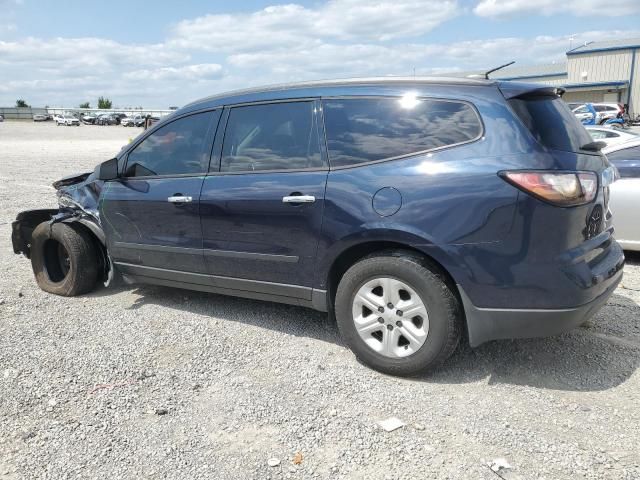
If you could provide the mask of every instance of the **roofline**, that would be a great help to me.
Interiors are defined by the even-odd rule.
[[[568,72],[566,71],[562,73],[539,74],[533,75],[516,76],[508,77],[495,77],[496,80],[504,80],[508,81],[528,79],[533,79],[547,77],[557,77],[566,76]]]
[[[276,84],[224,92],[199,99],[184,106],[186,107],[217,99],[237,96],[295,89],[348,86],[363,86],[400,84],[457,85],[483,86],[494,85],[497,79],[484,79],[460,77],[431,77],[427,76],[419,77],[403,77],[386,76],[384,77],[370,77],[321,80]]]
[[[632,50],[640,48],[640,44],[636,44],[632,45],[622,46],[608,47],[598,48],[594,48],[583,50],[577,50],[585,47],[584,45],[568,51],[566,52],[566,56],[582,54],[585,53],[600,52],[613,51],[628,50]]]

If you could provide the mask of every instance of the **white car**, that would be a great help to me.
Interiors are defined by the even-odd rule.
[[[616,239],[625,250],[631,250],[640,251],[640,223],[638,205],[640,205],[640,139],[606,147],[602,150],[610,161],[618,170],[620,178],[611,185],[609,207],[612,213]]]
[[[596,116],[595,121],[594,119],[596,125],[601,125],[607,120],[615,118],[623,113],[624,109],[620,104],[612,103],[591,103]],[[569,105],[576,118],[582,122],[591,120],[592,114],[586,104],[577,105],[572,103],[567,105]]]
[[[42,114],[34,114],[33,116],[33,120],[34,122],[45,121],[47,120],[47,116]]]
[[[124,126],[128,126],[133,127],[140,126],[144,123],[145,117],[141,115],[133,115],[135,116],[130,116],[124,117],[121,121],[121,125]]]
[[[80,121],[76,118],[71,116],[65,115],[58,115],[54,117],[54,121],[55,121],[57,126],[63,125],[70,126],[78,126],[80,125]]]
[[[611,146],[633,140],[640,140],[640,134],[630,130],[624,131],[606,126],[584,126],[594,140],[604,142],[607,146]]]

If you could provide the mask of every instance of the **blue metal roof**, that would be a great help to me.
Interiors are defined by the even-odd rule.
[[[568,89],[577,88],[603,87],[622,87],[630,85],[628,80],[620,80],[618,81],[592,82],[588,83],[582,83],[568,84],[562,85],[562,88]]]
[[[630,39],[620,39],[595,42],[590,42],[584,45],[578,46],[567,52],[567,55],[573,55],[585,53],[610,51],[634,49],[635,48],[640,48],[640,38],[632,38]]]

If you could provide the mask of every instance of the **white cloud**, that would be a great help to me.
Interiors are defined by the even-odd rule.
[[[226,61],[236,73],[245,72],[246,77],[255,79],[253,83],[264,83],[265,79],[273,81],[283,81],[337,77],[375,75],[412,75],[414,67],[417,74],[427,75],[437,73],[490,68],[515,59],[518,65],[537,63],[563,62],[571,41],[575,46],[587,41],[595,41],[620,36],[635,36],[640,32],[593,31],[567,36],[509,37],[455,42],[447,44],[423,43],[393,44],[349,44],[321,43],[285,49],[275,49],[229,55]]]
[[[618,0],[609,5],[599,0],[481,0],[473,10],[478,15],[484,17],[505,17],[535,13],[545,15],[552,15],[560,13],[566,13],[578,16],[605,16],[612,17],[632,15],[640,13],[640,0]]]
[[[139,45],[133,45],[124,44],[111,40],[96,38],[56,38],[47,40],[30,37],[19,41],[0,41],[0,65],[14,66],[51,67],[62,71],[69,70],[83,69],[82,73],[88,69],[99,72],[108,70],[112,70],[130,65],[162,65],[168,62],[179,62],[188,60],[190,57],[188,53],[167,49],[163,44]]]
[[[372,2],[367,0],[333,0],[315,9],[293,4],[270,6],[262,10],[250,13],[210,15],[179,22],[173,29],[170,44],[184,48],[232,52],[298,45],[313,45],[322,39],[386,41],[390,39],[422,35],[459,14],[460,10],[455,0],[404,0]]]
[[[196,64],[177,67],[162,67],[154,69],[144,69],[128,72],[122,76],[126,79],[158,81],[156,80],[189,80],[212,79],[219,78],[222,74],[222,66],[219,64]]]
[[[134,44],[99,38],[25,38],[0,42],[0,69],[3,79],[0,83],[0,105],[14,104],[16,98],[25,98],[32,105],[74,105],[86,100],[94,102],[99,95],[109,96],[117,106],[138,105],[157,107],[184,103],[218,92],[255,85],[313,79],[373,75],[423,75],[450,71],[479,70],[515,60],[521,65],[565,60],[564,52],[570,48],[569,36],[503,37],[442,43],[422,40],[425,33],[463,11],[457,0],[384,0],[377,2],[358,0],[331,0],[310,7],[294,4],[276,5],[252,12],[212,15],[181,21],[169,29],[167,38],[162,42],[151,44]],[[500,4],[490,0],[482,0],[475,9],[479,15],[501,16],[517,13],[518,0]],[[573,45],[611,38],[640,36],[640,32],[606,30],[573,35]],[[618,0],[618,7],[623,9],[635,5],[625,0]],[[592,8],[592,0],[580,0],[585,9]]]

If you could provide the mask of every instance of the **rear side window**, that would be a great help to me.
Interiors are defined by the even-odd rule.
[[[231,108],[224,139],[221,166],[221,172],[245,172],[275,170],[297,170],[323,167],[323,162],[321,157],[315,111],[312,101],[265,104]]]
[[[509,99],[509,103],[515,113],[538,141],[542,144],[551,149],[574,152],[580,151],[582,146],[593,141],[590,136],[580,122],[569,109],[562,99],[556,96],[529,96],[531,97]]]
[[[138,177],[162,175],[177,175],[202,173],[208,170],[210,151],[206,148],[211,144],[208,134],[211,121],[219,119],[220,111],[196,114],[178,119],[160,128],[149,135],[129,153],[126,166],[125,176],[132,177]]]
[[[482,135],[482,124],[474,108],[467,103],[432,99],[402,98],[354,98],[352,99],[332,99],[323,101],[323,106],[327,143],[331,165],[335,167],[346,166],[386,159],[415,153],[436,148],[449,146],[471,141]]]
[[[609,160],[618,170],[622,178],[640,178],[640,146],[635,146],[633,147],[621,149],[607,154],[606,155]]]

